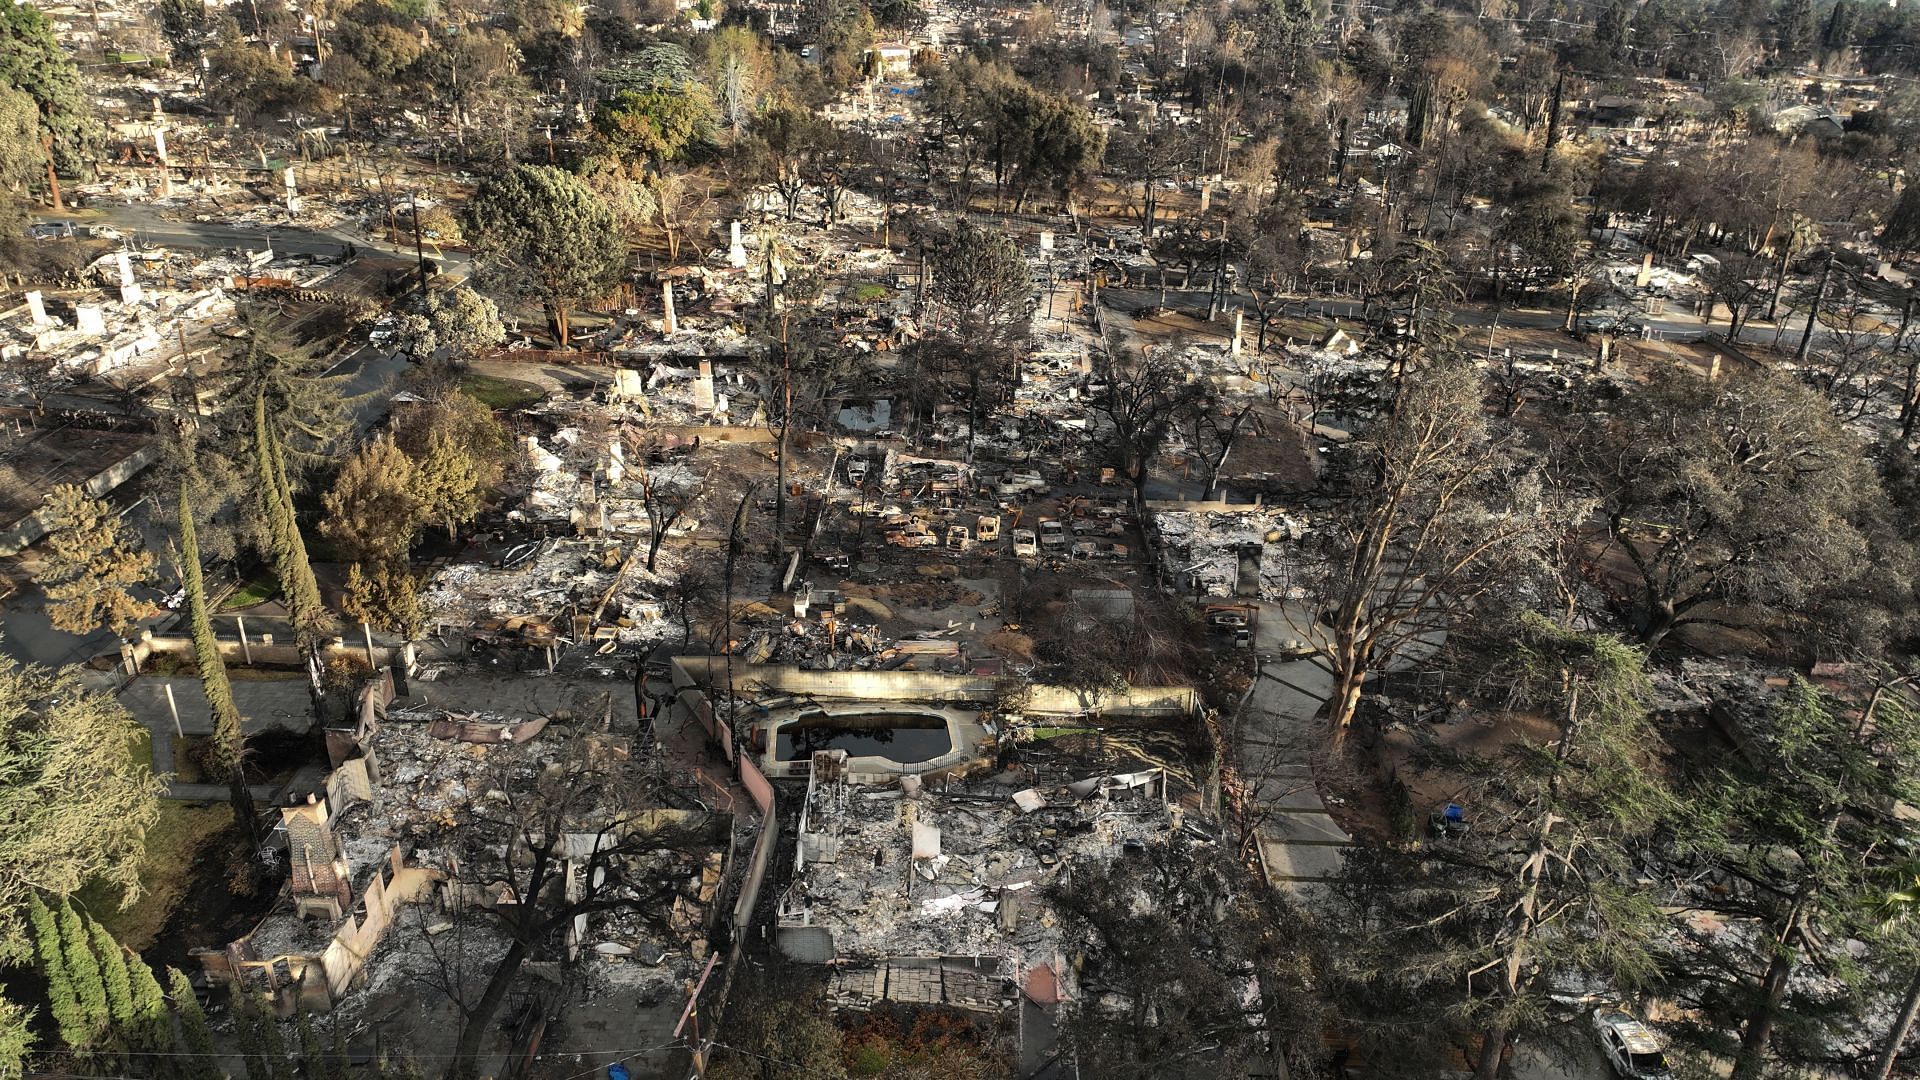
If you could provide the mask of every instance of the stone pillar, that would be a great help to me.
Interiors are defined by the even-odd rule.
[[[77,327],[80,332],[95,337],[104,337],[107,333],[102,309],[96,305],[77,305],[75,309]]]
[[[298,212],[298,200],[294,167],[289,166],[284,173],[284,181],[286,206],[289,216]]]
[[[156,124],[154,132],[155,149],[159,167],[159,191],[162,198],[171,197],[172,193],[164,124]],[[158,99],[156,99],[156,115],[158,115]]]
[[[678,328],[675,307],[672,283],[668,281],[662,283],[663,312],[663,333],[670,335],[677,333]]]
[[[1199,205],[1199,212],[1203,214],[1207,213],[1210,207],[1212,187],[1213,186],[1211,182],[1202,184]]]
[[[699,363],[699,373],[693,388],[695,408],[704,412],[714,411],[716,404],[716,393],[710,360],[702,359]]]
[[[1230,356],[1237,357],[1241,355],[1243,346],[1244,309],[1235,309],[1233,316],[1233,325],[1230,349]]]
[[[37,327],[43,327],[52,325],[52,321],[46,312],[42,291],[34,290],[25,294],[30,311],[32,324]]]
[[[135,281],[128,253],[122,251],[115,254],[119,277],[119,285],[122,303],[130,305],[139,303],[143,297],[142,287]]]
[[[743,243],[740,224],[739,220],[733,220],[730,227],[729,265],[736,269],[743,269],[747,264],[747,254]]]
[[[1636,288],[1647,288],[1651,280],[1653,254],[1650,250],[1644,254],[1641,266],[1638,271],[1635,282]]]

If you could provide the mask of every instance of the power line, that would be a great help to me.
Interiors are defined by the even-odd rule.
[[[534,1060],[555,1060],[567,1057],[590,1055],[607,1055],[626,1056],[656,1053],[685,1047],[685,1043],[677,1041],[656,1046],[609,1048],[605,1047],[583,1048],[534,1055]],[[135,1056],[166,1058],[193,1058],[216,1059],[246,1056],[238,1051],[230,1053],[203,1053],[191,1051],[134,1051]],[[149,1080],[149,1078],[107,1074],[77,1074],[46,1072],[29,1072],[27,1076],[55,1080],[68,1077],[72,1080]],[[457,1054],[405,1054],[404,1058],[420,1061],[454,1060],[462,1056]],[[299,1056],[290,1052],[291,1057]]]

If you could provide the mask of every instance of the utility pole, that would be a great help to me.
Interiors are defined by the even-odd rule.
[[[1835,254],[1831,249],[1827,256],[1818,285],[1812,299],[1803,332],[1795,354],[1797,362],[1803,363],[1808,359],[1813,331],[1818,319],[1820,308],[1834,266]]]
[[[426,298],[428,291],[428,269],[423,250],[423,243],[417,201],[417,192],[410,188],[409,195],[413,229],[418,263],[421,297]]]

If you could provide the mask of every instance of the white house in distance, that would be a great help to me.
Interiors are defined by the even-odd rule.
[[[865,58],[867,70],[873,78],[884,80],[908,77],[911,73],[913,50],[906,44],[894,42],[876,43],[867,50]]]

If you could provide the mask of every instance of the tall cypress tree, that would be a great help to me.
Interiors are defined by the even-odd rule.
[[[104,977],[92,950],[89,936],[81,919],[66,900],[62,898],[57,911],[62,951],[87,1038],[86,1045],[96,1046],[110,1023],[110,1012]]]
[[[158,1054],[172,1050],[172,1033],[164,993],[150,966],[137,955],[130,955],[126,962],[130,979],[133,1021],[128,1040],[130,1046],[141,1053]],[[149,1068],[148,1072],[160,1072],[159,1068]]]
[[[233,1008],[236,1040],[248,1080],[274,1080],[268,1062],[265,1041],[266,1021],[256,1000],[250,995],[237,990]]]
[[[4,985],[0,985],[0,1080],[17,1080],[24,1075],[26,1059],[33,1049],[34,1035],[31,1023],[34,1011],[6,998]]]
[[[262,316],[247,313],[248,334],[243,348],[229,362],[238,377],[230,395],[235,407],[224,418],[228,444],[242,464],[253,489],[251,513],[265,539],[262,552],[271,560],[281,585],[298,645],[307,656],[316,716],[323,712],[318,651],[330,631],[334,618],[324,605],[299,525],[294,500],[306,467],[320,460],[347,427],[347,400],[343,395],[343,379],[322,375],[318,364],[273,340]]]
[[[220,1075],[217,1065],[218,1059],[209,1025],[196,993],[185,973],[176,968],[168,968],[169,999],[174,1016],[178,1019],[186,1054],[176,1060],[182,1063],[177,1073],[191,1080],[212,1080]]]
[[[47,978],[50,1011],[63,1042],[73,1049],[83,1049],[89,1042],[85,1020],[74,992],[68,973],[55,913],[37,896],[30,898],[29,917],[34,929],[36,946],[43,972]]]
[[[332,1026],[331,1039],[331,1053],[326,1064],[325,1075],[326,1080],[352,1080],[351,1058],[345,1032],[345,1025],[337,1020]]]
[[[82,917],[101,972],[107,999],[111,1026],[121,1045],[130,1048],[136,1043],[137,1027],[130,976],[125,951],[106,928],[90,917]]]
[[[214,723],[214,763],[222,769],[230,769],[244,761],[244,738],[241,715],[234,700],[230,682],[211,622],[201,559],[190,478],[184,471],[179,481],[176,504],[182,581],[196,666]]]
[[[309,1015],[303,1011],[297,1015],[296,1027],[299,1050],[299,1063],[301,1076],[306,1080],[325,1080],[328,1062]]]
[[[268,1011],[256,1004],[260,1024],[263,1050],[268,1068],[267,1075],[271,1080],[295,1080],[284,1033],[278,1020]]]
[[[182,582],[196,667],[214,722],[212,765],[227,773],[232,811],[248,840],[249,851],[259,849],[262,837],[245,775],[245,739],[243,725],[210,618],[210,607],[205,588],[192,492],[195,478],[190,459],[194,450],[183,434],[180,452],[190,460],[181,465],[176,500]]]

